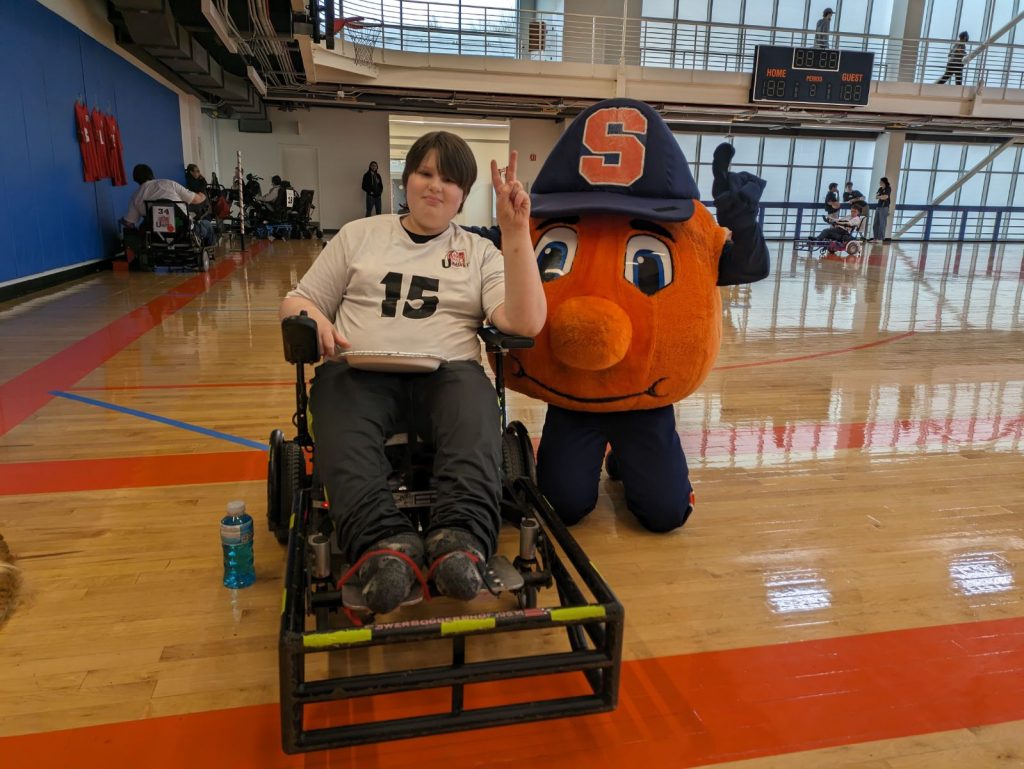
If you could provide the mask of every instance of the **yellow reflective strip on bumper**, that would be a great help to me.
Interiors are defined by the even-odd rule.
[[[282,614],[285,612],[287,593],[286,589],[282,589],[281,613]]]
[[[442,636],[458,634],[494,628],[497,622],[494,617],[482,619],[472,619],[443,621],[441,624],[441,632]]]
[[[309,648],[322,648],[334,645],[361,643],[372,639],[372,628],[356,628],[324,633],[318,633],[303,635],[303,646]]]
[[[290,517],[289,522],[289,530],[293,529],[294,528],[295,520],[295,516],[294,512],[293,512]]]
[[[605,606],[584,606],[582,607],[573,607],[557,609],[551,609],[550,614],[552,621],[569,621],[606,616]]]

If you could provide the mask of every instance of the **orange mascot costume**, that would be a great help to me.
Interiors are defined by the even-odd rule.
[[[597,103],[580,114],[561,137],[539,173],[531,191],[533,237],[548,304],[548,320],[532,348],[511,353],[507,386],[549,404],[538,452],[538,485],[565,523],[576,523],[596,505],[601,466],[609,443],[612,450],[611,474],[622,479],[627,507],[651,531],[667,531],[683,525],[692,510],[692,489],[671,406],[698,388],[714,365],[721,338],[721,300],[718,286],[755,281],[768,275],[768,253],[757,222],[757,205],[764,182],[750,174],[727,173],[733,149],[727,143],[716,150],[714,195],[718,222],[703,205],[686,160],[669,127],[649,104],[629,99],[613,99]]]

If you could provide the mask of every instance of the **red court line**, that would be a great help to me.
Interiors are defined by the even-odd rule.
[[[208,289],[211,284],[228,276],[235,270],[239,263],[265,246],[262,242],[257,244],[238,260],[228,257],[217,260],[208,273],[198,274],[171,288],[164,294],[112,322],[105,327],[78,341],[0,386],[0,436],[4,435],[48,403],[52,398],[49,391],[69,389],[78,381]]]
[[[1024,720],[1024,618],[1013,618],[624,662],[620,704],[613,713],[337,750],[311,756],[286,756],[280,752],[279,711],[275,703],[0,739],[0,750],[9,766],[64,769],[72,757],[76,769],[107,769],[112,766],[144,766],[148,769],[286,769],[297,767],[359,767],[363,769],[444,769],[512,762],[558,769],[642,766],[646,769],[676,769]],[[506,684],[481,684],[470,707],[503,700]],[[534,697],[563,693],[565,687],[539,679],[528,682]],[[407,708],[374,705],[374,700],[355,709],[380,718],[400,713]],[[354,709],[339,703],[331,706],[338,718]]]
[[[884,339],[836,350],[778,359],[713,367],[712,371],[720,371],[744,368],[779,364],[843,354],[895,342],[915,335],[917,331],[911,331]]]
[[[754,455],[760,460],[771,457],[864,448],[885,448],[903,452],[926,449],[931,446],[972,446],[1024,435],[1024,416],[1014,415],[985,418],[905,419],[858,423],[809,423],[706,428],[699,431],[679,431],[684,449],[689,456],[705,459]],[[167,455],[0,464],[0,495],[80,491],[87,490],[262,480],[266,477],[266,457],[263,452],[252,450],[184,455]],[[533,436],[535,452],[539,437]]]
[[[179,455],[168,455],[0,464],[0,495],[48,493],[109,489],[266,480],[267,458],[266,452],[250,450]]]

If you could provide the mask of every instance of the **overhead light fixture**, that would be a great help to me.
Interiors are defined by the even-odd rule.
[[[267,88],[265,83],[252,65],[247,65],[246,72],[249,80],[260,94],[261,96],[266,97],[267,93]]]

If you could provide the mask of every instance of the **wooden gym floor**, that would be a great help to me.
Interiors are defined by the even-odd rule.
[[[628,609],[622,694],[617,712],[288,758],[278,749],[276,640],[284,553],[265,530],[265,441],[271,428],[287,426],[294,401],[290,370],[282,360],[276,313],[279,299],[316,255],[311,242],[275,242],[221,257],[208,275],[99,274],[0,306],[0,527],[25,574],[22,603],[0,632],[0,761],[4,767],[283,769],[287,767],[642,767],[653,769],[715,765],[747,769],[969,769],[1024,767],[1024,314],[1022,246],[875,245],[860,259],[823,258],[776,245],[772,276],[757,285],[723,289],[725,335],[717,366],[701,389],[677,407],[679,427],[697,491],[697,511],[684,529],[665,536],[644,533],[627,513],[615,482],[605,481],[599,508],[573,531]],[[245,498],[257,523],[257,585],[235,593],[222,587],[217,523],[227,500]],[[538,436],[544,405],[514,395],[511,412]]]

